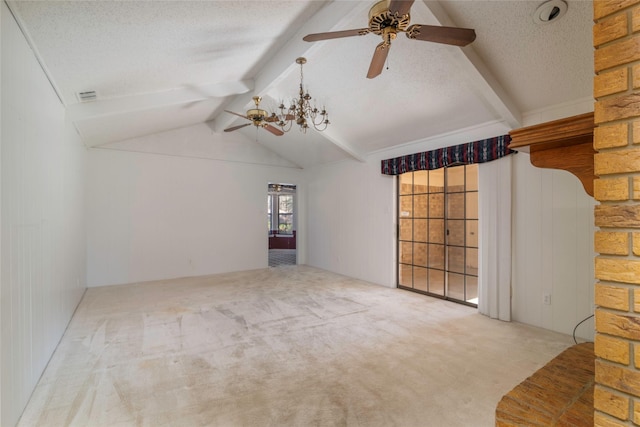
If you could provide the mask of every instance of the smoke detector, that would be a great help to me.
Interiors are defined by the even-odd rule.
[[[540,25],[549,23],[554,22],[560,19],[566,12],[568,7],[566,2],[562,0],[550,0],[540,5],[536,10],[533,15],[533,19],[535,23]]]

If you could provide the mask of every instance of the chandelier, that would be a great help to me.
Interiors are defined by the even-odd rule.
[[[292,127],[294,122],[299,126],[299,130],[306,134],[307,129],[311,126],[318,131],[324,131],[330,123],[328,113],[324,107],[320,111],[315,105],[311,106],[310,101],[312,98],[308,92],[305,93],[303,86],[303,65],[307,60],[303,57],[296,58],[296,63],[300,65],[300,82],[298,98],[293,100],[291,104],[287,109],[282,102],[279,106],[280,114],[277,115],[278,122],[274,123],[280,127],[284,132],[288,132]]]

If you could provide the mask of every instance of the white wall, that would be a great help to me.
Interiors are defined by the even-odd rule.
[[[347,161],[317,168],[308,174],[308,264],[316,267],[390,287],[395,285],[395,197],[395,181],[393,177],[383,176],[380,172],[380,163],[374,161],[363,163],[352,161]]]
[[[297,184],[298,214],[298,258],[303,264],[305,256],[305,200],[306,190],[300,169],[155,154],[96,149],[89,152],[87,229],[88,286],[109,285],[264,268],[268,266],[267,200],[268,182]]]
[[[579,180],[569,172],[536,168],[531,166],[528,153],[518,153],[514,158],[512,248],[512,312],[513,320],[569,334],[577,323],[594,312],[594,252],[593,245],[595,200],[585,192]],[[577,336],[593,340],[593,319],[582,324],[576,332]],[[543,297],[546,293],[551,296],[551,305],[543,304]]]
[[[1,337],[1,426],[14,426],[65,329],[82,295],[85,285],[85,243],[84,198],[85,150],[72,127],[65,123],[65,111],[8,10],[4,2],[1,7],[1,89],[2,93],[1,162],[1,221],[0,268],[1,276],[0,299]]]

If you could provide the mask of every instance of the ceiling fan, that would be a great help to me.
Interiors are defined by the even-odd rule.
[[[268,111],[258,108],[262,98],[254,95],[253,100],[255,104],[255,108],[247,111],[245,115],[226,110],[224,110],[225,112],[250,120],[251,123],[246,123],[241,125],[230,127],[224,130],[224,132],[231,132],[247,126],[253,125],[259,128],[263,128],[268,131],[277,136],[281,136],[285,133],[277,128],[269,124],[270,123],[279,121],[279,118],[274,114],[269,115]]]
[[[382,71],[391,43],[397,36],[398,32],[405,32],[408,38],[418,40],[461,46],[465,46],[475,40],[475,31],[472,29],[414,24],[409,27],[410,17],[409,11],[415,0],[383,0],[376,3],[369,11],[369,28],[310,34],[302,39],[311,42],[339,38],[364,35],[371,33],[382,36],[383,40],[376,48],[368,71],[367,78],[377,77]]]

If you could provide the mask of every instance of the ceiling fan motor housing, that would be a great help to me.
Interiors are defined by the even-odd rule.
[[[251,119],[252,120],[261,120],[265,119],[268,115],[268,112],[264,110],[260,109],[251,109],[247,111],[247,117]]]
[[[396,30],[393,32],[404,31],[408,28],[410,21],[410,17],[409,13],[397,17],[389,11],[389,0],[382,0],[374,5],[369,12],[369,30],[373,33],[379,35],[383,35],[385,28],[391,27]]]

